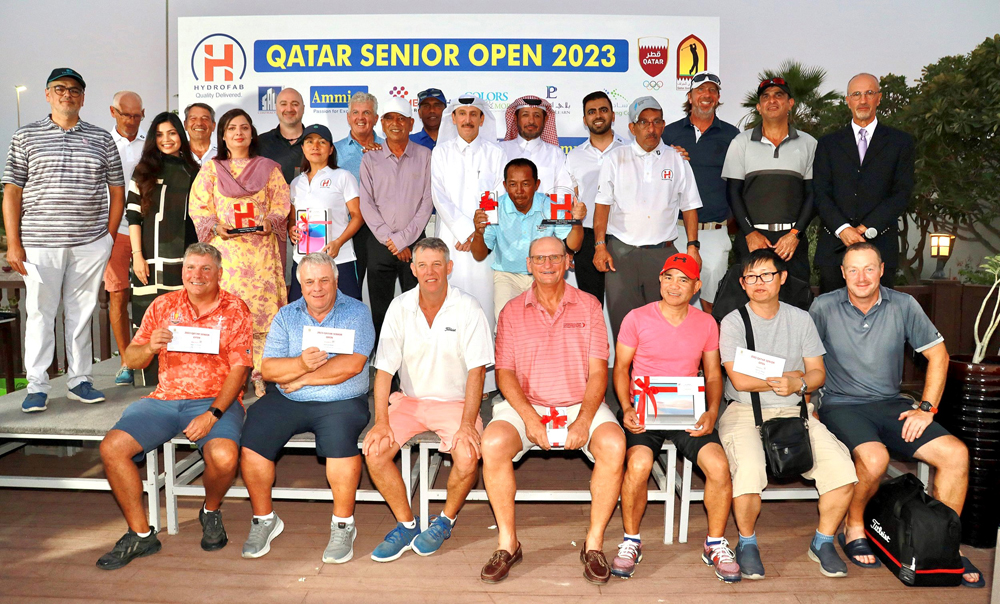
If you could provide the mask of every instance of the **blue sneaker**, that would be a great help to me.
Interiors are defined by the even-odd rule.
[[[104,395],[101,391],[95,390],[90,382],[83,382],[68,391],[67,398],[88,404],[99,403],[106,400]]]
[[[43,411],[47,409],[47,395],[44,393],[29,393],[24,400],[22,404],[22,411],[27,413]]]
[[[419,555],[424,556],[428,556],[436,552],[451,535],[452,527],[452,523],[446,518],[442,516],[433,516],[427,529],[415,537],[411,545],[412,550]]]
[[[738,544],[735,553],[736,563],[739,565],[742,578],[753,580],[759,580],[764,578],[765,572],[760,556],[760,552],[758,546],[753,543],[747,543],[743,544]]]
[[[133,370],[127,367],[122,367],[116,375],[115,380],[115,385],[118,386],[131,385],[134,383]]]
[[[389,562],[397,559],[407,550],[411,548],[411,544],[416,537],[420,534],[419,523],[419,518],[414,517],[417,524],[418,525],[411,529],[406,527],[400,522],[387,534],[383,542],[376,547],[371,555],[371,559],[378,562]]]

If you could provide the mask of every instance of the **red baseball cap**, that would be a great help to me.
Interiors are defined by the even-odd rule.
[[[671,269],[675,269],[679,270],[690,279],[696,280],[700,280],[700,270],[697,262],[692,256],[682,253],[676,253],[667,259],[660,273],[661,275]]]

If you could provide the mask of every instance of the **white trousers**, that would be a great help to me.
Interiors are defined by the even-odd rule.
[[[68,368],[67,366],[68,387],[72,388],[85,381],[92,382],[93,357],[91,331],[91,319],[97,305],[99,289],[102,285],[103,274],[113,247],[113,238],[109,235],[87,245],[65,248],[25,248],[26,261],[37,266],[43,283],[25,277],[26,292],[25,365],[28,382],[28,393],[49,393],[51,389],[48,379],[47,370],[55,352],[55,318],[61,300],[64,308]]]

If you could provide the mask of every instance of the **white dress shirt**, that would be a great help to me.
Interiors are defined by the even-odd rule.
[[[679,153],[661,141],[654,150],[647,152],[635,142],[612,150],[601,167],[595,204],[611,205],[607,233],[632,246],[651,245],[674,240],[677,236],[677,217],[679,212],[698,209],[702,204],[692,169]]]
[[[599,173],[605,159],[612,150],[627,144],[621,136],[614,134],[612,141],[605,150],[601,151],[592,145],[589,138],[581,144],[576,147],[567,155],[566,162],[567,170],[578,193],[578,198],[587,206],[587,215],[582,223],[585,228],[592,228],[595,200],[597,194]]]
[[[866,138],[870,147],[873,134],[877,125],[877,116],[871,123],[864,127],[866,134]],[[860,132],[862,127],[852,120],[851,124],[854,134],[856,146],[860,144],[861,137]],[[848,223],[844,223],[837,228],[834,233],[835,236],[839,237],[843,230],[852,226]]]
[[[140,131],[134,140],[130,141],[119,133],[117,128],[112,128],[111,134],[119,153],[122,166],[126,191],[128,190],[134,168],[140,160],[145,142],[145,135]],[[123,212],[123,218],[119,226],[118,234],[128,235],[128,224],[124,217]]]
[[[405,396],[444,401],[464,401],[468,373],[472,368],[491,366],[494,362],[494,345],[486,315],[474,297],[449,284],[445,302],[429,326],[419,306],[419,287],[415,287],[395,298],[387,309],[373,366],[390,374],[399,373],[400,385]]]
[[[539,192],[547,195],[556,191],[557,186],[565,192],[571,192],[573,188],[573,183],[566,168],[566,156],[561,147],[545,142],[539,137],[530,141],[523,139],[520,135],[513,139],[498,143],[505,152],[508,161],[518,158],[526,158],[533,162],[538,170],[538,177],[540,181]]]
[[[196,162],[200,165],[204,165],[204,163],[216,157],[218,150],[216,143],[213,140],[204,155],[200,157],[192,151],[192,155]]]

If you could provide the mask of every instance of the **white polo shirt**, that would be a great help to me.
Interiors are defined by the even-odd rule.
[[[308,248],[310,252],[322,251],[322,239],[328,243],[339,237],[347,227],[351,218],[346,203],[351,200],[359,198],[359,189],[357,181],[353,175],[345,169],[324,167],[316,173],[311,182],[305,172],[293,179],[290,185],[291,202],[295,209],[295,219],[298,224],[301,212],[308,212],[313,244]],[[341,247],[335,259],[337,265],[357,260],[350,237]],[[304,243],[293,247],[293,259],[298,263],[305,254]]]
[[[415,287],[395,298],[387,309],[373,366],[391,374],[398,372],[403,393],[410,397],[446,401],[464,401],[468,370],[473,368],[494,365],[494,346],[488,321],[480,305],[474,297],[453,286],[449,286],[445,302],[430,326],[419,306],[419,287]]]
[[[626,144],[623,138],[614,133],[612,141],[605,150],[601,151],[592,145],[589,138],[569,152],[566,159],[567,169],[573,182],[573,186],[577,189],[579,199],[587,206],[587,215],[582,223],[585,228],[592,228],[595,199],[597,194],[599,173],[605,159],[612,150]]]
[[[111,128],[111,135],[117,147],[121,161],[126,191],[126,195],[129,187],[133,171],[140,160],[145,142],[145,135],[140,131],[134,140],[130,141],[119,133],[116,128]],[[123,218],[119,226],[119,234],[128,235],[128,222]]]
[[[657,244],[677,239],[677,217],[680,211],[694,210],[703,207],[693,172],[688,163],[673,149],[661,141],[654,150],[647,152],[635,142],[627,146],[618,147],[609,153],[600,170],[595,204],[612,206],[609,214],[607,233],[630,245],[636,246]]]
[[[548,195],[556,191],[557,187],[564,189],[568,192],[572,191],[573,184],[566,168],[566,155],[561,147],[545,142],[539,137],[528,142],[519,135],[511,140],[503,141],[498,143],[505,153],[508,161],[518,158],[524,158],[533,162],[536,166],[540,183],[538,192]]]

